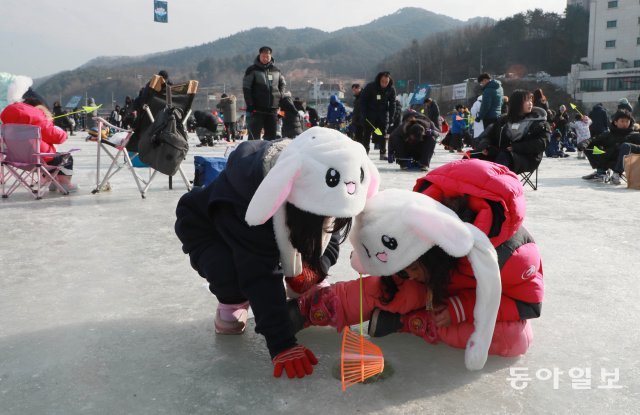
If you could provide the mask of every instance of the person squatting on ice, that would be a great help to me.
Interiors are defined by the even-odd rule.
[[[288,315],[283,275],[291,290],[301,293],[323,281],[330,267],[337,262],[340,238],[345,239],[353,219],[364,207],[366,199],[376,193],[379,185],[379,173],[360,145],[336,130],[313,126],[293,140],[260,141],[254,140],[243,142],[231,153],[226,167],[212,183],[203,188],[196,188],[182,197],[177,206],[175,230],[183,245],[183,251],[189,255],[192,267],[209,282],[209,288],[219,301],[214,323],[217,334],[241,334],[245,330],[249,305],[254,311],[257,332],[264,335],[274,366],[274,376],[279,377],[285,369],[289,377],[303,377],[312,373],[317,360],[311,351],[298,344]]]
[[[413,158],[419,165],[421,170],[425,171],[428,170],[436,145],[436,139],[439,133],[434,123],[423,114],[412,110],[407,110],[402,114],[401,124],[391,133],[389,143],[389,154],[388,159],[390,163],[397,158],[401,169],[406,171],[409,167]]]
[[[466,362],[469,369],[480,369],[487,355],[514,356],[523,354],[529,349],[533,337],[529,319],[540,317],[543,294],[543,274],[539,251],[532,237],[522,225],[525,213],[524,190],[516,175],[502,165],[474,159],[455,161],[435,169],[417,181],[413,192],[393,189],[382,191],[368,201],[364,211],[356,217],[350,239],[354,248],[351,263],[358,272],[372,274],[363,278],[363,319],[370,319],[368,331],[373,338],[399,331],[414,334],[433,344],[440,341],[457,348],[467,348]],[[359,282],[355,280],[337,283],[289,301],[290,316],[297,330],[310,325],[330,325],[339,329],[359,322]]]

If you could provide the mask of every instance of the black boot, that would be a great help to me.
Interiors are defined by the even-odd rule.
[[[293,331],[293,333],[297,333],[305,327],[306,319],[302,314],[299,307],[298,300],[296,299],[291,299],[287,301],[287,308]]]
[[[397,313],[393,313],[375,308],[369,321],[368,334],[372,337],[382,337],[399,331],[403,327],[403,323],[401,320],[401,314]]]
[[[410,333],[422,338],[429,343],[433,344],[437,344],[439,340],[439,336],[433,316],[429,310],[423,309],[413,311],[403,315],[386,311],[375,309],[369,322],[368,332],[371,337],[380,337],[397,332],[404,333]]]

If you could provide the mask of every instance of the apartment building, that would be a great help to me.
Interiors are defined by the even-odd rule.
[[[568,89],[577,101],[582,101],[587,107],[600,102],[613,109],[620,98],[627,98],[631,103],[636,103],[640,92],[640,0],[572,0],[568,4],[584,3],[588,1],[590,14],[589,27],[588,55],[578,64],[573,64],[569,76]]]
[[[592,0],[568,0],[567,3],[568,6],[571,6],[576,5],[584,7],[585,9],[589,9],[591,1]]]

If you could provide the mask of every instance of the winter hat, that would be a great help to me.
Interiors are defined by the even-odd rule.
[[[380,180],[379,173],[362,146],[336,130],[320,127],[313,127],[300,134],[283,149],[274,165],[268,172],[256,191],[249,204],[245,217],[246,222],[252,226],[263,224],[273,217],[274,230],[281,255],[281,262],[285,276],[296,276],[302,272],[302,263],[300,255],[289,240],[289,232],[286,222],[286,201],[302,210],[320,216],[346,218],[353,217],[363,210],[366,200],[377,192]],[[323,243],[327,245],[330,234]]]
[[[7,106],[12,103],[20,101],[23,95],[33,83],[32,79],[28,77],[20,75],[15,75],[5,72],[0,72],[0,112]]]
[[[49,109],[49,107],[45,99],[40,94],[35,91],[30,87],[26,91],[22,96],[24,102],[30,105],[35,106],[41,105]]]
[[[496,251],[486,235],[473,225],[462,222],[453,211],[435,200],[423,194],[406,190],[389,189],[379,193],[368,200],[364,210],[356,218],[349,238],[354,249],[351,259],[351,265],[357,272],[375,275],[392,275],[402,270],[415,261],[428,250],[437,245],[450,255],[456,257],[467,257],[473,269],[477,283],[476,291],[477,297],[474,313],[475,330],[467,344],[465,356],[465,364],[469,370],[480,370],[486,361],[494,330],[501,294],[501,280]]]
[[[626,98],[621,98],[618,102],[623,105],[628,105],[629,103],[628,99]]]
[[[272,48],[268,46],[263,46],[259,48],[259,53],[267,52],[272,53]]]

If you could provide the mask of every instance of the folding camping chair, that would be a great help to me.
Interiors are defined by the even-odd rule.
[[[535,168],[537,169],[527,172],[523,172],[519,173],[521,182],[523,185],[529,185],[534,191],[537,190],[538,184],[538,170],[539,166]],[[532,178],[533,175],[533,180]]]
[[[158,75],[154,75],[149,83],[146,95],[142,98],[144,112],[138,116],[143,118],[137,123],[137,127],[131,130],[126,130],[112,125],[102,118],[98,117],[94,118],[97,122],[99,132],[105,126],[126,134],[119,142],[113,142],[98,136],[96,187],[91,193],[99,193],[107,184],[109,180],[123,168],[127,167],[131,173],[142,198],[146,198],[146,193],[158,172],[140,161],[138,153],[138,143],[141,132],[153,125],[154,115],[166,107],[166,85],[163,78]],[[173,104],[182,109],[185,115],[183,123],[188,120],[191,110],[191,106],[198,87],[198,81],[191,80],[185,83],[170,86]],[[105,175],[101,176],[101,161],[102,153],[106,154],[112,161]],[[191,191],[191,184],[180,166],[178,171],[187,189]],[[136,172],[137,168],[150,168],[150,175],[146,179]],[[172,176],[169,176],[169,188],[172,189]]]
[[[71,152],[45,153],[40,153],[41,132],[39,127],[26,124],[5,124],[0,126],[0,147],[2,154],[0,164],[0,179],[2,190],[2,197],[7,198],[21,186],[37,200],[41,199],[43,195],[48,189],[49,185],[53,184],[61,193],[67,195],[68,191],[56,179],[62,168],[71,155]],[[50,165],[43,159],[54,156],[62,156],[61,164],[57,165]]]

